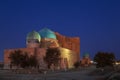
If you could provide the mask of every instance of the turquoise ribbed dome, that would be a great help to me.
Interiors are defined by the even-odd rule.
[[[82,56],[85,57],[89,57],[89,53],[86,53]]]
[[[40,36],[38,32],[34,31],[31,31],[33,32],[29,32],[27,35],[27,39],[26,37],[27,40],[34,39],[38,40],[40,42],[41,37]]]
[[[43,29],[39,31],[39,33],[41,36],[41,38],[49,38],[56,39],[56,36],[54,32],[47,28],[43,28]]]

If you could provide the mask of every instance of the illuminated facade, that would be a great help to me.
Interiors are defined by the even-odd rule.
[[[67,37],[60,34],[56,32],[54,32],[47,28],[45,28],[41,29],[38,33],[37,31],[33,31],[27,34],[26,41],[26,48],[9,49],[5,49],[4,52],[4,66],[5,64],[4,68],[9,68],[10,66],[10,59],[8,58],[11,53],[12,52],[16,50],[21,50],[22,52],[26,52],[30,55],[35,55],[37,60],[38,60],[39,64],[39,68],[41,68],[45,67],[45,63],[43,59],[46,54],[46,49],[49,48],[59,48],[59,49],[61,53],[60,68],[66,68],[64,67],[71,68],[72,68],[74,63],[80,60],[80,41],[79,37]]]

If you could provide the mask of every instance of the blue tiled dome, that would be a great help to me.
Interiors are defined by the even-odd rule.
[[[54,32],[47,28],[43,28],[43,29],[39,31],[39,33],[41,36],[41,38],[49,38],[56,39],[56,36]]]
[[[89,53],[86,53],[82,56],[85,57],[89,57]]]
[[[34,31],[31,31],[33,32],[29,32],[27,35],[27,39],[26,37],[27,40],[31,39],[35,39],[39,41],[40,41],[41,38],[38,32]]]

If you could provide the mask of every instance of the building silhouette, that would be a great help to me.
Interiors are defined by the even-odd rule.
[[[53,32],[53,31],[47,28],[45,28],[41,29],[41,30],[37,32],[38,31],[33,31],[28,33],[26,39],[26,46],[25,48],[21,48],[7,49],[4,50],[4,67],[5,69],[9,69],[10,67],[11,60],[9,59],[9,55],[13,52],[17,50],[21,50],[23,52],[27,52],[29,56],[31,55],[35,55],[37,60],[38,60],[39,66],[39,68],[45,68],[45,62],[43,58],[44,58],[46,54],[46,50],[49,48],[57,48],[59,49],[61,54],[60,67],[61,69],[66,67],[69,68],[73,68],[74,63],[78,61],[80,61],[80,38],[78,37],[67,37],[62,35],[57,32]]]

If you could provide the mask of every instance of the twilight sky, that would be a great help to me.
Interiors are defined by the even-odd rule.
[[[88,52],[90,54],[91,58],[99,51],[111,52],[115,53],[117,59],[120,59],[120,0],[18,0],[0,0],[0,47],[0,60],[4,61],[3,60],[3,55],[4,49],[15,48],[19,48],[26,47],[25,42],[26,44],[26,37],[27,33],[32,31],[33,30],[39,31],[41,29],[45,27],[46,27],[52,30],[60,33],[63,35],[73,37],[71,36],[76,36],[80,37],[81,41],[80,47],[81,53],[81,57],[84,53]]]

